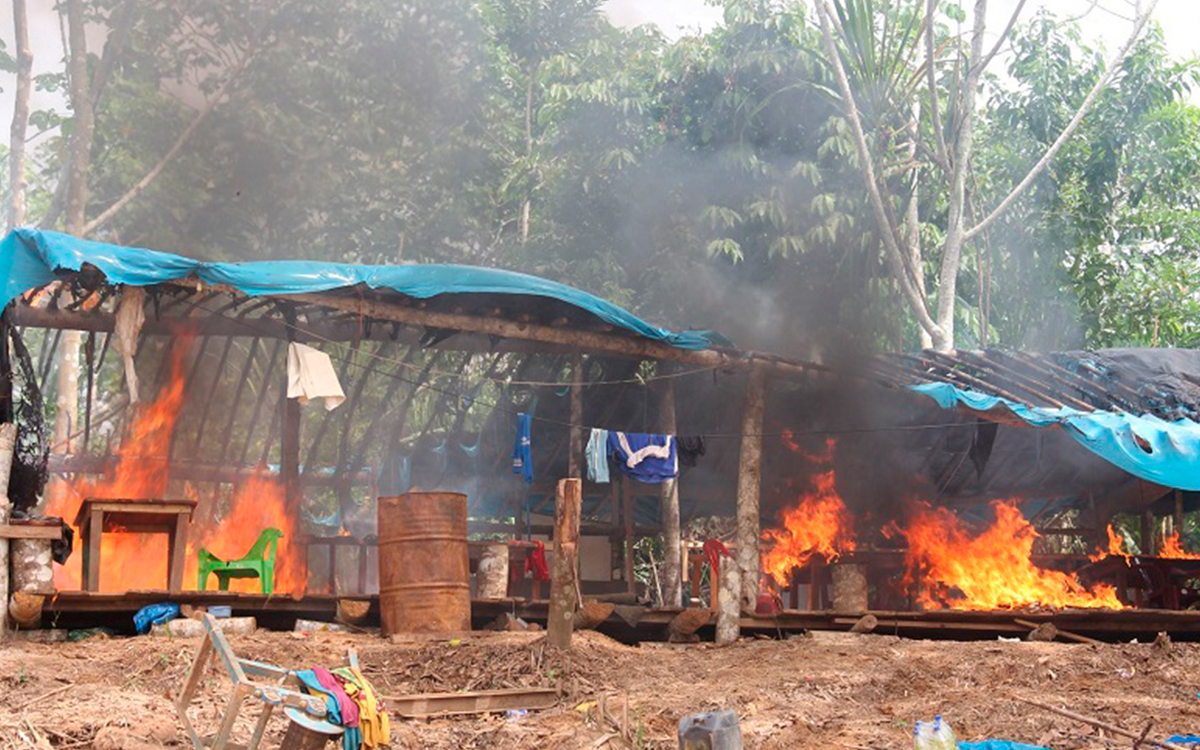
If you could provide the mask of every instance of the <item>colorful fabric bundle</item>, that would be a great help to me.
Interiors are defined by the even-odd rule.
[[[358,669],[346,667],[333,670],[333,674],[341,683],[347,694],[357,704],[362,742],[367,748],[376,748],[390,743],[390,718],[381,705],[372,686]]]
[[[296,672],[297,677],[308,692],[314,695],[322,695],[326,697],[328,719],[332,723],[342,726],[344,730],[342,741],[344,750],[359,750],[363,740],[362,732],[359,726],[359,707],[349,696],[336,677],[326,669],[315,668]]]

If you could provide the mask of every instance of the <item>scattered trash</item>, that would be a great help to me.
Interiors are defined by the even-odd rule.
[[[143,635],[148,633],[153,625],[162,625],[180,616],[180,605],[172,603],[161,603],[144,606],[133,616],[136,632]]]
[[[151,635],[165,637],[195,638],[204,636],[206,632],[202,621],[182,618],[169,621],[161,625],[154,625],[151,629]],[[229,635],[254,633],[257,627],[257,623],[255,617],[233,617],[223,619],[220,626],[222,631]]]
[[[348,633],[352,631],[345,625],[334,623],[304,619],[297,619],[293,631],[301,633],[323,632],[344,633]]]
[[[743,746],[738,716],[732,709],[712,712],[693,714],[680,719],[678,730],[678,742],[681,750],[742,750]]]
[[[207,612],[215,618],[221,619],[224,618],[228,618],[232,616],[232,610],[231,606],[212,606],[208,608]]]
[[[68,632],[67,640],[71,642],[79,642],[94,637],[108,638],[114,636],[115,632],[111,629],[106,627],[93,627],[95,628],[73,629]]]
[[[529,712],[527,709],[518,709],[516,710],[507,710],[505,713],[505,717],[507,721],[519,721],[528,716]]]
[[[586,715],[597,706],[597,701],[584,701],[575,706],[574,710],[579,713]]]
[[[950,725],[941,715],[937,715],[932,722],[917,721],[914,727],[914,745],[917,750],[957,750],[959,744]]]
[[[971,743],[963,742],[958,743],[958,750],[1048,750],[1048,748],[1037,746],[1002,740],[992,740]]]
[[[1175,735],[1167,739],[1166,742],[1174,744],[1183,744],[1200,745],[1200,735],[1190,735]]]

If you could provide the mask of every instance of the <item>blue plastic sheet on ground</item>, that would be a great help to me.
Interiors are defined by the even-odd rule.
[[[1167,739],[1166,742],[1174,744],[1187,744],[1200,745],[1200,735],[1176,735]]]
[[[153,625],[160,625],[177,618],[180,613],[180,605],[172,603],[161,603],[143,606],[133,617],[136,631],[139,635],[148,633]]]
[[[929,396],[943,408],[952,409],[961,406],[980,412],[1001,412],[1018,418],[1033,427],[1058,426],[1091,452],[1139,478],[1168,487],[1192,491],[1200,490],[1200,424],[1184,418],[1170,423],[1153,415],[1140,416],[1124,412],[1095,411],[1085,412],[1069,408],[1034,407],[976,391],[958,388],[945,382],[911,386],[911,390]]]
[[[1048,748],[1001,740],[988,740],[980,742],[959,742],[958,745],[959,750],[1048,750]]]
[[[555,299],[589,312],[607,323],[650,339],[682,349],[697,350],[731,343],[715,331],[691,331],[675,332],[650,324],[617,305],[573,287],[529,275],[497,269],[455,265],[411,265],[375,266],[313,261],[274,261],[235,263],[209,263],[170,253],[83,240],[61,233],[19,228],[0,241],[0,309],[21,293],[53,280],[56,269],[79,271],[85,262],[99,268],[111,283],[144,286],[195,276],[207,283],[231,285],[250,296],[320,292],[363,284],[373,288],[387,288],[421,300],[443,294],[464,293],[525,295]]]

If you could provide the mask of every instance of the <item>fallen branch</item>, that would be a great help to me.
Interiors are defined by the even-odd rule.
[[[1113,724],[1079,714],[1069,710],[1056,707],[1018,696],[1014,696],[1015,700],[1092,726],[1129,739],[1138,741],[1143,744],[1168,750],[1186,750],[1182,746],[1152,739],[1144,739],[1136,733]]]
[[[70,682],[57,688],[29,700],[13,708],[9,709],[9,713],[16,713],[27,707],[35,704],[66,691],[70,688],[74,687],[74,683]]]
[[[1093,645],[1105,645],[1102,641],[1063,630],[1060,628],[1056,628],[1058,637],[1078,643]],[[1015,624],[1035,630],[1039,627],[1039,624],[1027,620],[1019,619],[1014,619]]]

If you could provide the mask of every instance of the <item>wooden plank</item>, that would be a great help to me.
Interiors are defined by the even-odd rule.
[[[521,688],[508,690],[481,691],[460,693],[436,693],[385,697],[386,704],[393,713],[404,718],[425,718],[442,716],[500,712],[510,710],[543,710],[552,708],[558,704],[558,692],[552,688]]]
[[[62,527],[58,525],[48,526],[4,525],[0,525],[0,539],[27,539],[60,540],[62,536]]]

